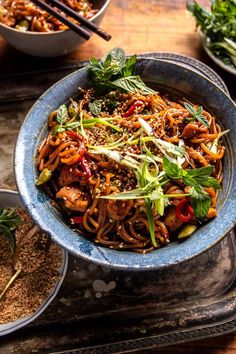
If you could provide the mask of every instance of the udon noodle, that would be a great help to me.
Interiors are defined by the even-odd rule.
[[[31,1],[25,0],[0,0],[0,22],[10,27],[23,31],[48,32],[53,31],[64,30],[68,28],[58,20],[46,12],[35,5]],[[92,4],[87,0],[62,0],[62,2],[70,8],[77,12],[84,17],[88,19],[92,17],[96,14],[97,10],[93,8]]]
[[[37,166],[40,172],[37,184],[43,184],[47,194],[53,199],[53,204],[62,214],[71,227],[100,245],[113,249],[130,250],[141,253],[146,253],[163,246],[179,235],[188,236],[203,222],[217,215],[216,207],[219,185],[223,179],[222,162],[225,148],[219,140],[223,133],[214,116],[200,106],[183,99],[178,102],[170,99],[168,95],[152,94],[110,92],[96,100],[94,89],[82,91],[82,98],[61,107],[49,115],[48,121],[49,133],[38,148]],[[199,199],[204,200],[204,207]]]

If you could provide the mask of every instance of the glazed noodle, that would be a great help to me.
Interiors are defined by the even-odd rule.
[[[227,132],[222,132],[214,117],[200,106],[192,104],[185,99],[178,103],[170,100],[167,96],[156,93],[145,95],[138,93],[123,93],[113,91],[96,100],[94,90],[82,91],[82,98],[76,101],[72,100],[67,108],[65,104],[49,115],[48,122],[50,132],[38,148],[37,164],[40,174],[36,184],[42,184],[53,201],[53,205],[59,209],[70,226],[98,244],[114,249],[122,249],[145,253],[165,245],[177,237],[186,237],[193,233],[200,223],[217,215],[216,207],[218,190],[222,181],[222,159],[225,149],[220,142],[220,137]]]
[[[23,31],[48,32],[53,31],[64,30],[68,28],[58,20],[46,12],[27,0],[0,0],[0,22],[10,27]],[[63,3],[83,16],[87,19],[91,18],[96,14],[97,10],[93,8],[92,4],[87,0],[62,0],[62,4]]]

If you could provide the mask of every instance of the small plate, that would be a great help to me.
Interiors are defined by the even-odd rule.
[[[234,75],[236,75],[236,69],[233,65],[229,65],[225,64],[222,60],[216,57],[210,50],[208,46],[208,40],[206,36],[202,34],[201,35],[201,42],[203,47],[205,51],[212,60],[219,66],[224,70]]]
[[[62,253],[62,263],[58,280],[55,285],[51,292],[46,299],[36,311],[30,316],[24,317],[19,319],[15,321],[4,324],[0,324],[0,337],[6,335],[19,329],[27,325],[31,322],[35,320],[38,316],[42,314],[43,312],[49,305],[53,300],[57,294],[61,286],[67,271],[68,261],[68,256],[67,252],[63,249],[61,249]],[[22,204],[18,193],[13,191],[0,189],[0,208],[9,207],[22,206]]]

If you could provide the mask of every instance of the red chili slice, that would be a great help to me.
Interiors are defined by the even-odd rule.
[[[176,215],[178,219],[185,223],[188,222],[193,219],[194,215],[194,212],[192,207],[190,204],[190,198],[185,198],[181,200],[180,201],[176,207]]]
[[[82,224],[83,222],[83,216],[74,216],[76,217],[71,217],[69,220],[70,223],[73,224]]]
[[[136,100],[131,106],[128,110],[128,111],[122,114],[122,117],[126,117],[125,118],[130,116],[134,114],[135,110],[139,108],[144,107],[144,102],[141,100]]]
[[[71,130],[72,131],[67,131],[66,134],[70,137],[77,139],[83,142],[85,141],[85,138],[80,134]]]

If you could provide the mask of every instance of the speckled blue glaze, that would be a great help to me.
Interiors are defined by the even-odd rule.
[[[230,128],[230,132],[225,139],[226,151],[224,162],[224,187],[221,193],[218,209],[219,213],[218,217],[197,230],[193,236],[182,242],[176,242],[149,254],[143,255],[130,252],[118,251],[100,247],[72,231],[63,221],[60,215],[51,205],[49,200],[39,195],[39,191],[35,184],[37,173],[35,164],[36,148],[47,133],[47,117],[50,112],[69,100],[70,97],[76,96],[79,87],[90,87],[86,68],[73,73],[57,83],[42,95],[29,112],[21,129],[16,144],[14,165],[16,181],[20,195],[24,204],[34,219],[42,229],[49,233],[56,242],[73,254],[93,262],[114,268],[133,270],[159,269],[185,261],[194,257],[209,249],[218,242],[233,228],[236,218],[236,177],[235,173],[236,131],[236,108],[233,102],[221,89],[206,78],[195,72],[176,64],[160,60],[140,59],[137,69],[144,80],[158,89],[181,93],[180,97],[188,97],[201,104],[217,117],[223,129]]]

